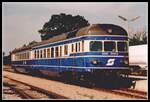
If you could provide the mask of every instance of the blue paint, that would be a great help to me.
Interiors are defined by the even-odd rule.
[[[44,59],[38,59],[19,61],[12,61],[12,65],[21,65],[20,67],[27,69],[38,70],[47,70],[61,72],[67,71],[84,72],[91,71],[95,69],[95,68],[100,70],[107,69],[119,69],[128,68],[128,65],[123,64],[122,61],[126,56],[128,60],[128,52],[84,52],[82,53],[77,53],[71,54],[67,57],[71,57],[69,58],[62,58]],[[45,48],[53,46],[61,45],[71,43],[80,41],[85,40],[126,40],[127,42],[128,38],[127,37],[123,37],[107,36],[83,36],[83,37],[72,39],[67,39],[69,40],[59,42],[46,44],[41,46],[38,46],[32,49],[32,50],[36,49]],[[109,59],[113,59],[115,60],[113,65],[109,66],[107,66],[108,61]],[[98,60],[100,62],[96,65],[92,64],[93,59],[94,60]],[[90,56],[100,56],[98,57],[88,57]],[[17,66],[12,66],[15,67]],[[116,57],[113,57],[114,56]],[[123,57],[120,57],[121,56]],[[24,63],[25,62],[27,63]]]
[[[54,59],[47,59],[31,60],[27,60],[25,65],[29,65],[31,66],[30,68],[34,69],[38,69],[38,70],[42,68],[44,68],[46,70],[50,70],[54,71],[53,70],[62,72],[63,71],[68,71],[72,70],[75,71],[79,71],[83,70],[86,71],[88,69],[94,69],[91,67],[94,67],[100,69],[107,69],[107,67],[112,68],[110,69],[115,69],[116,67],[121,69],[123,67],[128,67],[128,65],[121,64],[123,63],[120,61],[124,59],[121,57],[103,57],[105,58],[99,57],[92,57],[84,58],[86,57],[82,57],[80,58],[70,58]],[[114,65],[110,66],[106,66],[106,63],[107,65],[109,59],[115,59]],[[17,65],[22,65],[23,61],[13,61],[12,63],[16,65],[19,64]],[[98,60],[100,63],[96,65],[94,65],[90,62],[93,60]],[[79,68],[74,68],[76,67],[81,67]],[[49,66],[44,66],[47,65]],[[54,66],[56,67],[51,67]],[[34,66],[35,65],[37,66]],[[41,66],[38,66],[39,65]],[[88,68],[89,67],[91,68]]]
[[[128,52],[116,52],[114,53],[116,54],[112,54],[115,52],[81,52],[83,53],[74,53],[69,55],[72,56],[79,56],[92,55],[102,55],[103,58],[104,54],[106,56],[112,56],[110,55],[115,56],[128,56]]]

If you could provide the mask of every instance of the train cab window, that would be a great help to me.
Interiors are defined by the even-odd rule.
[[[46,49],[44,49],[44,58],[46,58]]]
[[[50,58],[50,48],[48,48],[47,51],[47,58]]]
[[[127,42],[117,42],[117,45],[118,51],[127,51],[128,50],[127,46]]]
[[[51,48],[51,56],[53,59],[54,55],[54,48]]]
[[[116,46],[115,42],[111,41],[104,41],[104,51],[111,51],[115,52],[116,50]]]
[[[68,53],[68,45],[65,45],[64,48],[64,54],[67,55]]]
[[[91,41],[90,44],[90,51],[102,51],[102,42],[100,41]]]
[[[55,47],[55,57],[58,57],[59,55],[59,48],[57,47]]]

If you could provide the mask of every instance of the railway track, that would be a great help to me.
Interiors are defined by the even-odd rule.
[[[125,88],[121,88],[121,89],[114,90],[110,90],[113,92],[118,93],[118,94],[127,96],[136,98],[141,99],[147,99],[147,92],[137,90]]]
[[[138,99],[147,99],[147,92],[137,90],[125,88],[115,89],[112,90],[112,89],[99,88],[95,87],[96,88],[92,88],[99,91],[105,91],[111,93],[118,94],[122,96],[130,97]],[[54,93],[46,91],[47,90],[40,89],[36,87],[29,85],[27,85],[33,88],[31,89],[34,89],[38,91],[46,94],[49,95],[55,99],[68,99],[68,98]],[[19,81],[9,78],[10,79],[14,81],[18,81],[17,82]],[[14,71],[7,70],[7,71],[12,72]],[[29,97],[30,99],[34,99],[31,97],[31,98]],[[26,85],[28,84],[24,83],[22,84],[26,84]],[[20,83],[22,83],[21,81]]]
[[[116,89],[112,89],[98,88],[92,88],[99,91],[105,91],[111,93],[117,94],[123,96],[134,98],[139,99],[147,99],[147,92],[137,90],[125,88]]]
[[[32,85],[30,85],[26,83],[21,82],[17,80],[9,78],[9,77],[4,76],[4,78],[6,78],[12,81],[13,82],[15,83],[12,84],[3,82],[5,83],[3,84],[11,88],[11,90],[16,91],[14,92],[20,95],[22,99],[40,99],[44,98],[53,99],[68,99],[67,97],[57,94],[53,92],[48,91],[44,89],[39,88]],[[28,88],[19,87],[21,88],[16,87],[16,85],[17,83],[17,86],[21,86],[28,87]],[[36,95],[39,94],[41,95]],[[43,96],[45,97],[42,97]]]
[[[30,95],[29,95],[20,89],[16,88],[13,86],[7,83],[4,83],[4,86],[6,86],[10,88],[9,91],[10,89],[13,93],[14,94],[20,95],[18,96],[21,97],[23,99],[34,99],[34,97],[33,97]]]

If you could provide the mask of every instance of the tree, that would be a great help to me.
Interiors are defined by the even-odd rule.
[[[28,43],[30,44],[27,45],[32,45],[38,43],[38,42],[34,40]]]
[[[147,44],[147,40],[146,29],[142,29],[144,30],[138,31],[134,34],[130,34],[133,36],[130,36],[129,41],[129,45],[131,46],[136,45]]]
[[[54,36],[59,35],[63,33],[69,32],[74,30],[79,29],[81,28],[89,25],[88,21],[85,19],[84,18],[84,17],[79,15],[75,16],[69,15],[71,14],[66,15],[65,13],[62,13],[58,15],[52,15],[50,20],[43,25],[42,29],[38,30],[38,31],[41,35],[41,40],[46,40]]]

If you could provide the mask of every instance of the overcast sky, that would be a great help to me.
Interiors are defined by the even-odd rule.
[[[46,2],[40,3],[42,2],[36,3],[20,2],[14,3],[16,2],[3,2],[2,5],[2,33],[3,51],[7,53],[15,48],[21,47],[23,44],[27,44],[33,40],[40,41],[40,35],[37,31],[42,28],[43,24],[49,20],[53,14],[59,14],[61,13],[72,14],[73,16],[78,15],[84,16],[85,19],[89,21],[90,24],[99,23],[110,23],[122,26],[123,28],[127,29],[127,23],[116,16],[120,15],[128,19],[131,19],[137,16],[140,16],[140,18],[130,23],[130,28],[135,31],[136,31],[144,27],[146,27],[147,30],[148,28],[148,3],[146,2],[126,2],[122,3],[112,2],[108,3],[100,2],[92,2],[94,3],[89,2],[83,3],[84,2],[77,3],[73,2],[68,3],[62,2],[64,3],[58,2],[60,3],[50,2]]]

